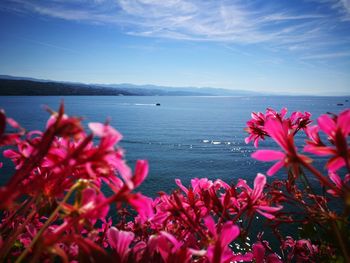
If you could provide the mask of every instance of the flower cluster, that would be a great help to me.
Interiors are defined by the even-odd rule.
[[[350,109],[337,115],[323,115],[318,120],[318,125],[311,126],[311,113],[294,112],[289,118],[285,108],[280,113],[268,108],[266,113],[253,113],[246,129],[249,135],[245,142],[253,141],[258,148],[258,141],[270,137],[282,150],[258,150],[251,157],[263,161],[278,161],[266,172],[269,177],[285,166],[288,176],[284,180],[276,178],[268,184],[265,174],[257,174],[252,185],[243,179],[227,183],[219,179],[213,181],[206,178],[192,178],[190,186],[186,186],[179,180],[174,181],[179,188],[169,194],[162,192],[155,198],[147,197],[137,190],[148,174],[148,163],[144,160],[137,161],[133,171],[125,162],[123,150],[117,145],[123,136],[107,123],[88,123],[89,131],[84,131],[80,118],[67,116],[62,105],[57,113],[52,111],[44,132],[36,131],[28,132],[0,110],[0,145],[5,147],[4,156],[11,159],[15,167],[14,175],[0,188],[0,261],[9,262],[101,262],[213,262],[217,263],[241,261],[248,262],[349,262],[349,252],[350,174],[350,152],[348,144],[350,129]],[[293,138],[300,131],[304,131],[307,137],[304,152],[330,157],[326,164],[328,174],[324,174],[313,166],[311,157],[300,153]]]

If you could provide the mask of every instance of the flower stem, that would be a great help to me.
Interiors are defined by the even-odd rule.
[[[322,185],[327,186],[332,189],[336,191],[337,192],[339,192],[339,189],[333,184],[328,180],[328,178],[321,174],[318,170],[308,163],[302,160],[301,161],[302,165],[315,175],[319,181],[320,181]]]
[[[336,221],[333,220],[332,223],[332,227],[334,231],[339,245],[345,260],[345,262],[350,262],[350,257],[348,253],[347,245],[345,243],[340,231],[336,222]]]
[[[16,230],[10,237],[1,249],[0,258],[0,262],[3,262],[11,249],[13,245],[17,239],[18,235],[24,230],[26,226],[32,219],[37,212],[36,210],[33,210],[27,217],[26,219]]]
[[[15,262],[15,263],[19,263],[23,261],[27,255],[34,246],[39,239],[42,235],[43,233],[55,219],[61,207],[61,205],[60,203],[52,213],[40,230],[38,232],[31,242],[30,244],[22,253],[17,259]],[[78,182],[73,185],[69,190],[65,196],[61,203],[65,203],[69,198],[73,192],[81,183],[79,180]]]

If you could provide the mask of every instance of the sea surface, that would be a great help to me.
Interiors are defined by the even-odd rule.
[[[258,172],[265,173],[273,163],[263,163],[253,160],[250,156],[255,150],[251,144],[245,145],[244,138],[248,135],[243,131],[252,111],[264,111],[268,106],[278,110],[287,107],[289,114],[293,111],[310,111],[314,118],[326,112],[338,113],[350,106],[349,97],[290,97],[286,96],[256,97],[154,97],[132,96],[75,96],[59,97],[51,96],[41,97],[13,96],[0,97],[0,108],[5,109],[7,115],[15,119],[26,129],[43,129],[49,115],[43,108],[44,104],[56,110],[63,99],[67,114],[84,117],[85,126],[88,122],[103,122],[108,118],[112,125],[123,134],[123,139],[120,145],[125,150],[128,163],[132,168],[137,159],[148,159],[150,166],[150,174],[140,189],[144,194],[155,196],[160,191],[169,192],[176,188],[174,181],[177,177],[187,185],[193,177],[206,177],[214,180],[218,178],[222,179],[229,183],[236,182],[238,178],[244,178],[251,183]],[[4,184],[13,170],[10,162],[5,161],[4,166],[0,171],[0,185]],[[260,148],[278,149],[275,143],[270,140],[262,143]],[[305,138],[298,135],[297,144],[301,145]],[[274,176],[285,176],[282,171]],[[338,103],[345,104],[339,107]],[[155,105],[160,102],[160,106]]]

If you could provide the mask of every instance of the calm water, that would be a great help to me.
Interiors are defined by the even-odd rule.
[[[59,103],[63,98],[66,108],[66,112],[70,115],[76,115],[85,117],[84,123],[99,121],[104,122],[107,117],[111,117],[111,124],[123,134],[124,138],[120,145],[126,150],[126,158],[132,167],[137,159],[148,159],[150,164],[150,173],[141,190],[147,194],[154,195],[160,190],[168,192],[175,188],[174,178],[179,178],[187,184],[194,177],[220,178],[230,183],[240,176],[250,181],[254,178],[257,172],[265,173],[271,164],[263,164],[249,158],[254,149],[252,145],[245,145],[244,140],[246,134],[243,130],[252,111],[265,111],[266,107],[272,107],[279,110],[283,107],[287,107],[290,112],[297,110],[311,112],[313,116],[317,116],[328,111],[338,113],[350,105],[345,99],[350,98],[318,97],[143,97],[75,96],[73,97],[0,97],[0,108],[4,108],[8,115],[20,122],[26,129],[43,129],[48,116],[47,112],[42,109],[41,105],[47,105],[54,109],[58,108]],[[7,161],[1,175],[0,182],[4,182],[11,168]],[[261,144],[270,148],[277,147],[269,142]],[[344,106],[337,106],[337,103],[344,103]],[[301,136],[298,143],[303,142]],[[160,103],[160,108],[154,105]]]

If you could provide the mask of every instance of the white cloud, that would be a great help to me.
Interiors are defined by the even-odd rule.
[[[339,16],[342,21],[347,22],[345,21],[350,21],[350,0],[308,0],[310,1],[317,2],[322,4],[326,4],[330,6],[333,9],[338,11]]]
[[[303,56],[302,59],[313,60],[333,59],[346,57],[350,57],[350,52],[335,52],[331,53],[326,53],[314,55]]]
[[[263,9],[254,8],[251,2],[240,0],[236,1],[220,0],[205,1],[199,0],[94,0],[55,0],[51,1],[5,0],[1,7],[22,12],[32,12],[46,16],[69,20],[99,24],[113,24],[117,26],[127,34],[140,36],[199,41],[211,41],[225,43],[249,44],[262,43],[283,47],[290,50],[298,50],[293,48],[311,42],[319,42],[328,37],[331,31],[331,24],[327,23],[329,16],[319,13],[301,13],[296,10],[278,10],[274,7],[267,6]],[[321,1],[333,1],[333,8],[341,4],[350,13],[350,0],[317,0]]]

